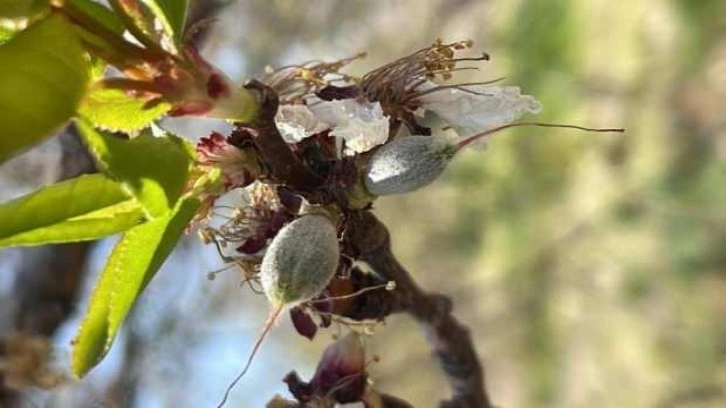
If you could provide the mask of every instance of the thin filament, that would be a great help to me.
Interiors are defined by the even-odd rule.
[[[332,300],[341,300],[356,297],[366,292],[381,289],[391,290],[395,289],[395,282],[393,281],[386,282],[388,283],[367,287],[363,288],[355,292],[345,295],[338,296],[332,297],[327,297],[322,299],[312,300],[307,303],[311,304],[320,303],[326,302]]]
[[[226,390],[223,398],[217,406],[217,408],[221,408],[225,405],[232,390],[247,372],[250,367],[252,362],[264,339],[271,329],[274,323],[282,311],[284,305],[281,304],[275,307],[271,312],[263,327],[262,332],[254,345],[251,353],[243,370],[238,375],[229,385]]]
[[[514,127],[525,126],[545,127],[556,128],[564,128],[575,129],[590,132],[615,132],[622,133],[626,130],[622,128],[592,128],[574,125],[535,122],[517,122],[496,127],[488,130],[465,138],[457,144],[457,151],[475,141],[479,139],[505,129]]]

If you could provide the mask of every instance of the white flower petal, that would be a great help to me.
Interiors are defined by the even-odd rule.
[[[383,117],[382,109],[379,103],[360,102],[354,99],[342,99],[344,100],[323,101],[319,103],[312,105],[310,109],[317,119],[334,126],[345,123],[353,118],[359,118],[365,121],[371,121]]]
[[[388,137],[389,125],[389,118],[385,116],[379,103],[360,102],[353,99],[326,101],[315,104],[310,108],[318,120],[326,123],[333,128],[330,134],[345,141],[345,155],[353,155],[367,151],[378,145],[385,143]]]
[[[388,137],[389,127],[389,121],[387,117],[383,117],[367,121],[354,117],[345,123],[335,127],[331,132],[332,135],[345,140],[345,148],[344,153],[349,156],[368,151],[377,146],[385,143]]]
[[[321,132],[330,127],[327,124],[320,121],[316,117],[307,106],[299,104],[286,104],[279,107],[275,120],[278,128],[284,140],[288,143],[297,143],[310,136]]]
[[[541,109],[541,104],[531,96],[521,94],[519,86],[508,86],[469,85],[458,88],[447,88],[424,95],[419,98],[422,108],[432,111],[450,124],[461,138],[465,137],[513,122],[526,113],[538,113]],[[431,89],[437,85],[427,82],[418,87],[419,92]]]

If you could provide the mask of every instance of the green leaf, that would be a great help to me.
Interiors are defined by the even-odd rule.
[[[17,30],[2,26],[0,26],[0,45],[4,44],[5,43],[11,39],[17,32]]]
[[[141,57],[138,53],[141,48],[123,38],[126,31],[122,17],[107,7],[92,0],[64,0],[62,6],[63,12],[74,25],[83,45],[88,52],[95,57],[103,59],[107,62],[117,65],[121,69],[141,63]],[[93,79],[98,79],[97,70],[94,71]]]
[[[193,159],[183,139],[167,134],[161,137],[155,137],[147,133],[130,140],[100,133],[85,121],[78,121],[78,128],[88,148],[95,156],[100,167],[109,175],[121,183],[125,190],[141,203],[149,218],[163,217],[174,207],[184,188]]]
[[[48,4],[48,0],[0,0],[0,20],[5,18],[9,19],[24,18],[31,17],[41,12]]]
[[[91,66],[90,72],[91,82],[97,81],[102,79],[106,71],[107,65],[105,61],[100,58],[94,56],[90,56]],[[88,93],[82,101],[82,103],[79,109],[83,108],[83,104],[88,97]]]
[[[129,229],[143,221],[143,211],[138,202],[125,194],[117,183],[101,174],[82,176],[45,187],[31,194],[0,205],[0,247],[93,240]]]
[[[103,358],[110,348],[120,326],[141,292],[166,259],[174,247],[188,223],[192,219],[200,205],[199,201],[193,198],[186,198],[179,201],[178,206],[167,216],[141,225],[130,230],[120,239],[109,258],[91,298],[87,314],[82,323],[75,339],[72,355],[72,369],[75,376],[82,377]]]
[[[82,16],[84,21],[91,20],[96,25],[111,33],[122,35],[125,30],[123,23],[113,11],[103,5],[91,0],[66,0],[64,7],[75,15]]]
[[[141,0],[109,0],[110,5],[122,21],[131,34],[148,49],[157,51],[166,50],[176,54],[177,51],[175,45],[174,36],[168,23],[157,7],[156,11],[147,1]]]
[[[100,88],[93,90],[86,95],[79,109],[80,114],[92,122],[95,127],[112,131],[121,131],[127,133],[133,133],[146,127],[153,121],[159,118],[170,109],[170,105],[163,102],[150,108],[144,108],[145,101],[132,96],[121,90],[115,89],[104,89]]]
[[[146,0],[149,5],[157,14],[161,16],[167,28],[172,34],[177,43],[181,43],[183,36],[188,4],[188,0]]]
[[[14,36],[11,40],[0,46],[0,139],[0,163],[12,155],[51,134],[73,116],[86,88],[89,75],[89,63],[76,37],[74,30],[64,18],[58,15],[51,15]]]

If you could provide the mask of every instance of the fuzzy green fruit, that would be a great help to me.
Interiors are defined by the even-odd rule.
[[[320,214],[306,214],[288,224],[280,230],[270,244],[263,258],[260,274],[261,283],[268,299],[275,307],[303,302],[316,296],[325,288],[336,271],[340,254],[336,229],[330,219]]]
[[[429,184],[440,176],[457,150],[456,144],[444,139],[436,137],[414,135],[397,139],[383,146],[374,153],[366,169],[365,182],[367,189],[374,195],[385,195],[407,193],[418,189]]]

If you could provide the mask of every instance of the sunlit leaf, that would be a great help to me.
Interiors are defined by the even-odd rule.
[[[0,18],[16,19],[17,18],[27,18],[39,13],[48,6],[48,0],[0,0]]]
[[[141,57],[138,53],[141,48],[124,38],[126,31],[125,23],[120,15],[107,7],[93,0],[65,0],[62,5],[62,11],[73,23],[83,45],[90,54],[120,68],[130,67],[141,63]],[[98,79],[96,68],[92,79]],[[95,64],[94,68],[99,67]]]
[[[0,205],[0,247],[93,240],[132,228],[143,220],[143,211],[138,202],[123,192],[119,184],[101,174],[82,176],[45,187],[33,193]]]
[[[84,21],[92,20],[94,25],[102,27],[105,30],[117,34],[123,34],[125,29],[120,19],[112,10],[97,2],[92,0],[66,0],[64,7],[76,16],[83,16]]]
[[[12,29],[6,27],[0,26],[0,45],[1,45],[5,43],[11,39],[16,33],[16,31]]]
[[[91,125],[84,121],[79,121],[78,126],[83,139],[104,172],[121,183],[125,190],[138,199],[145,209],[150,219],[166,215],[176,204],[183,191],[192,162],[192,157],[183,139],[168,134],[158,138],[147,133],[133,139],[128,140],[98,132]]]
[[[158,6],[155,10],[148,2],[141,0],[108,0],[111,6],[124,23],[125,26],[133,36],[148,48],[153,49],[163,49],[175,53],[176,50],[173,33],[164,16],[159,13]]]
[[[150,7],[160,15],[168,28],[172,33],[178,44],[183,36],[183,32],[185,23],[188,4],[188,0],[147,0]]]
[[[72,369],[75,376],[82,377],[103,358],[110,348],[119,328],[138,296],[166,259],[176,244],[185,228],[199,207],[199,201],[193,198],[186,198],[179,201],[178,206],[165,217],[138,226],[124,234],[115,247],[109,258],[91,298],[87,314],[74,341],[72,357]]]
[[[129,95],[123,91],[116,89],[94,89],[86,95],[79,109],[80,114],[92,122],[95,127],[112,131],[120,131],[128,133],[133,133],[148,126],[153,121],[161,117],[171,106],[167,103],[162,103],[150,108],[144,108],[145,101]]]
[[[51,134],[73,116],[86,88],[89,76],[89,61],[85,56],[74,31],[66,20],[58,15],[52,15],[14,36],[11,40],[0,46],[0,139],[0,162]]]

